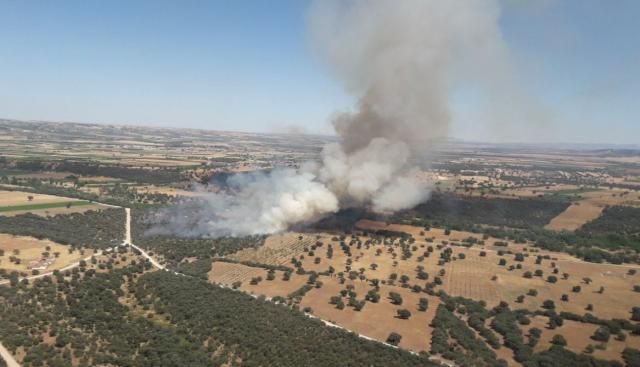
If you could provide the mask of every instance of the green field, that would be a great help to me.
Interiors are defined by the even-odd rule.
[[[569,189],[554,191],[545,192],[544,196],[549,199],[554,200],[552,199],[563,201],[574,201],[578,200],[582,198],[582,194],[590,192],[599,191],[602,189],[596,188],[580,188],[578,189]]]
[[[38,204],[32,204],[12,206],[8,206],[0,207],[0,212],[24,211],[27,210],[40,210],[45,209],[60,208],[65,207],[68,205],[73,207],[78,206],[89,205],[93,203],[86,201],[69,201],[67,202],[46,203]]]
[[[12,176],[19,175],[27,173],[28,172],[16,170],[10,170],[0,169],[0,176]]]

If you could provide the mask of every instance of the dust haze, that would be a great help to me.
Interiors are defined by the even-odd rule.
[[[428,151],[449,134],[451,118],[451,92],[455,84],[468,79],[482,84],[510,79],[512,71],[506,46],[498,24],[500,13],[499,1],[489,0],[449,1],[403,0],[323,1],[313,2],[309,17],[310,37],[313,47],[330,72],[358,102],[351,110],[337,112],[332,122],[339,142],[324,146],[319,164],[305,164],[299,169],[277,169],[269,173],[260,173],[231,177],[227,190],[217,193],[206,193],[202,200],[191,200],[157,212],[153,220],[162,223],[152,229],[152,233],[170,233],[175,235],[209,237],[248,235],[283,231],[293,225],[310,222],[346,207],[366,207],[378,212],[389,212],[410,208],[428,199],[430,191],[429,184],[418,180],[414,172],[428,164]],[[501,89],[507,83],[500,82]]]

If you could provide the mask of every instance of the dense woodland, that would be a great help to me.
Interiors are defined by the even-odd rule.
[[[182,181],[185,177],[182,169],[177,167],[157,168],[152,169],[148,168],[139,168],[107,164],[96,162],[82,162],[66,161],[54,162],[39,160],[23,161],[16,161],[14,168],[27,171],[48,171],[69,172],[80,175],[93,176],[102,176],[118,178],[141,183],[160,184],[167,184]]]
[[[199,238],[183,238],[167,235],[149,235],[148,230],[154,225],[146,220],[148,211],[154,209],[137,209],[131,211],[132,219],[132,235],[134,243],[143,248],[148,249],[162,256],[167,262],[171,266],[175,265],[188,258],[193,258],[201,260],[227,255],[238,251],[244,248],[257,247],[263,244],[265,236],[250,236],[241,238],[231,237],[226,237],[213,239]]]
[[[413,209],[406,212],[405,216],[414,216],[434,221],[434,223],[452,221],[499,226],[522,228],[542,227],[568,207],[569,203],[556,200],[549,200],[541,198],[521,199],[486,198],[476,197],[461,197],[448,194],[434,194],[426,203],[418,205]]]
[[[48,217],[36,215],[30,213],[13,216],[0,216],[0,233],[6,233],[18,235],[32,236],[41,239],[49,239],[55,242],[76,247],[84,247],[100,249],[114,246],[121,243],[124,239],[124,229],[126,217],[125,210],[121,208],[111,208],[99,211],[89,211],[82,213],[60,214]]]
[[[66,366],[73,361],[80,366],[107,364],[122,366],[237,366],[336,366],[433,366],[423,357],[368,341],[339,329],[326,327],[321,321],[309,318],[297,310],[212,285],[206,282],[165,272],[144,273],[150,264],[139,262],[132,266],[103,273],[82,269],[37,280],[31,285],[23,283],[8,287],[0,287],[0,339],[12,353],[19,348],[25,349],[24,366]]]
[[[621,206],[612,206],[606,208],[598,218],[585,224],[578,232],[579,235],[606,244],[610,247],[616,245],[630,247],[640,251],[640,208]]]

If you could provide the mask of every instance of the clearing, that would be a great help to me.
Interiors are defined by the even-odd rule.
[[[62,268],[92,254],[92,250],[76,250],[71,253],[69,251],[71,248],[49,240],[41,240],[33,237],[23,236],[15,236],[7,234],[0,234],[0,250],[4,250],[4,255],[0,257],[0,269],[4,269],[9,271],[28,272],[35,268],[41,271],[49,271]],[[11,258],[18,258],[12,262]]]

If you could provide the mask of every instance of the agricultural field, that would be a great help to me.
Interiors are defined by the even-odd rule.
[[[325,240],[331,236],[324,234],[308,234],[296,232],[288,232],[288,233],[272,235],[267,237],[263,245],[259,247],[244,249],[228,256],[229,259],[237,261],[251,262],[270,265],[285,265],[290,264],[291,258],[303,253],[305,247],[308,248],[318,241]]]
[[[619,366],[601,360],[625,363],[624,356],[640,347],[640,298],[640,231],[636,222],[640,214],[640,170],[633,170],[634,158],[583,151],[519,149],[451,142],[440,146],[431,167],[415,173],[418,179],[433,187],[430,200],[412,209],[391,214],[372,213],[366,206],[277,234],[229,237],[151,234],[148,214],[182,200],[197,200],[202,194],[227,190],[226,179],[233,175],[300,165],[318,159],[322,145],[332,138],[91,125],[0,122],[0,128],[10,136],[0,158],[0,265],[5,284],[13,271],[29,277],[35,264],[54,256],[43,272],[61,269],[125,241],[125,208],[131,208],[131,240],[170,272],[157,272],[135,252],[101,255],[51,280],[53,284],[79,290],[71,296],[81,300],[89,289],[108,289],[103,293],[90,292],[86,309],[97,310],[88,320],[107,320],[109,330],[118,330],[124,318],[130,322],[126,329],[139,336],[138,326],[164,343],[159,349],[186,348],[195,356],[213,355],[221,365],[235,365],[236,357],[257,358],[253,350],[239,349],[230,354],[224,345],[210,346],[211,336],[236,324],[245,339],[253,336],[254,326],[269,321],[259,312],[278,313],[277,321],[293,317],[290,325],[305,325],[303,335],[316,326],[322,333],[352,331],[378,353],[421,365],[443,361],[456,366],[524,366],[523,360],[540,367],[548,360],[571,360],[561,365]],[[145,350],[122,344],[117,334],[108,333],[95,345],[93,331],[75,325],[65,331],[93,347],[86,359],[71,355],[71,366],[90,365],[106,355],[124,356],[121,365],[131,365]],[[67,358],[47,331],[35,336],[32,347],[22,345],[22,340],[0,332],[2,340],[25,366],[36,366],[46,353]],[[24,291],[36,297],[51,286],[45,279],[0,289],[0,308],[4,297],[21,300],[20,313],[31,310]],[[603,324],[612,333],[606,342],[591,338]],[[206,298],[231,302],[232,310],[211,303],[197,303]],[[63,318],[75,315],[75,308],[58,305]],[[270,323],[263,337],[272,340],[274,327]],[[12,319],[0,317],[0,322],[15,328]],[[557,334],[564,338],[567,346],[559,349]],[[123,208],[114,208],[94,203],[99,201]],[[237,307],[252,311],[240,314]],[[179,340],[195,343],[186,347]]]
[[[88,256],[92,255],[93,251],[89,249],[85,250],[72,250],[67,246],[62,245],[49,240],[42,240],[26,236],[16,236],[0,233],[0,268],[9,272],[14,271],[21,273],[31,273],[32,269],[37,268],[41,271],[50,271],[63,268]]]
[[[28,192],[12,191],[0,191],[0,208],[15,207],[31,205],[67,203],[76,200],[71,198],[66,198],[50,195],[36,194]]]
[[[228,286],[232,286],[237,282],[241,283],[238,288],[250,294],[261,295],[272,298],[275,297],[286,297],[290,294],[296,291],[305,285],[308,277],[292,274],[287,282],[282,280],[284,273],[283,271],[274,271],[274,280],[268,280],[268,270],[262,268],[249,266],[240,264],[217,261],[212,264],[212,270],[207,274],[210,281]],[[252,284],[251,279],[260,277],[265,280],[256,284]]]
[[[146,186],[136,186],[132,187],[136,192],[141,193],[161,194],[168,195],[174,197],[182,196],[183,197],[196,197],[203,194],[201,192],[181,189],[172,187],[164,186],[144,185]]]
[[[27,192],[13,191],[0,191],[0,215],[8,216],[12,216],[29,213],[46,216],[50,216],[58,214],[81,213],[91,210],[100,210],[108,207],[102,205],[83,200],[50,195],[36,194]]]
[[[356,226],[360,231],[351,236],[326,233],[291,233],[269,236],[262,246],[239,251],[226,257],[230,260],[247,264],[214,262],[208,280],[252,294],[287,299],[313,315],[370,338],[385,342],[392,332],[402,336],[398,346],[417,352],[430,350],[433,329],[431,325],[440,301],[437,292],[442,291],[451,296],[482,301],[489,310],[505,302],[514,309],[522,309],[532,314],[545,309],[546,301],[553,301],[555,312],[582,315],[588,312],[598,318],[628,320],[632,308],[640,305],[640,294],[633,290],[640,282],[640,266],[588,263],[567,254],[540,249],[529,243],[517,243],[484,237],[480,234],[462,231],[447,231],[437,228],[424,229],[419,227],[362,220]],[[563,327],[544,331],[535,352],[542,352],[557,332],[565,337],[571,350],[580,353],[587,345],[584,335],[575,331],[586,327],[592,335],[597,325],[567,320]],[[626,331],[626,342],[612,341],[606,349],[598,349],[591,354],[597,358],[621,361],[624,347],[640,345],[640,337]],[[496,351],[498,357],[518,366],[506,348]],[[389,296],[392,292],[400,295],[402,304],[394,304]],[[400,309],[410,311],[409,320],[397,316]],[[380,297],[375,303],[368,299],[369,292],[376,292]],[[548,319],[542,316],[532,316],[536,325]],[[423,312],[419,308],[421,297],[429,306]],[[268,270],[271,266],[288,267],[292,270]],[[405,240],[393,236],[400,233],[410,234]],[[383,240],[380,234],[385,232],[394,234]],[[473,244],[463,247],[473,237]]]
[[[563,230],[574,231],[580,228],[585,224],[598,218],[606,207],[619,205],[628,206],[637,206],[639,202],[639,194],[631,194],[627,191],[623,190],[597,190],[588,192],[579,192],[579,199],[575,201],[563,212],[551,220],[549,224],[544,227],[553,230]]]
[[[567,348],[577,353],[588,351],[596,358],[610,360],[615,360],[619,358],[625,348],[630,347],[638,349],[640,346],[640,337],[627,337],[623,340],[616,339],[615,334],[611,336],[608,342],[604,343],[594,340],[591,338],[599,327],[595,325],[568,320],[564,321],[563,325],[553,329],[547,328],[548,320],[546,317],[536,316],[531,319],[531,324],[525,326],[521,325],[523,332],[526,333],[532,328],[536,328],[542,331],[538,343],[535,347],[535,351],[541,351],[549,348],[552,344],[552,340],[555,335],[563,335],[567,341]]]

